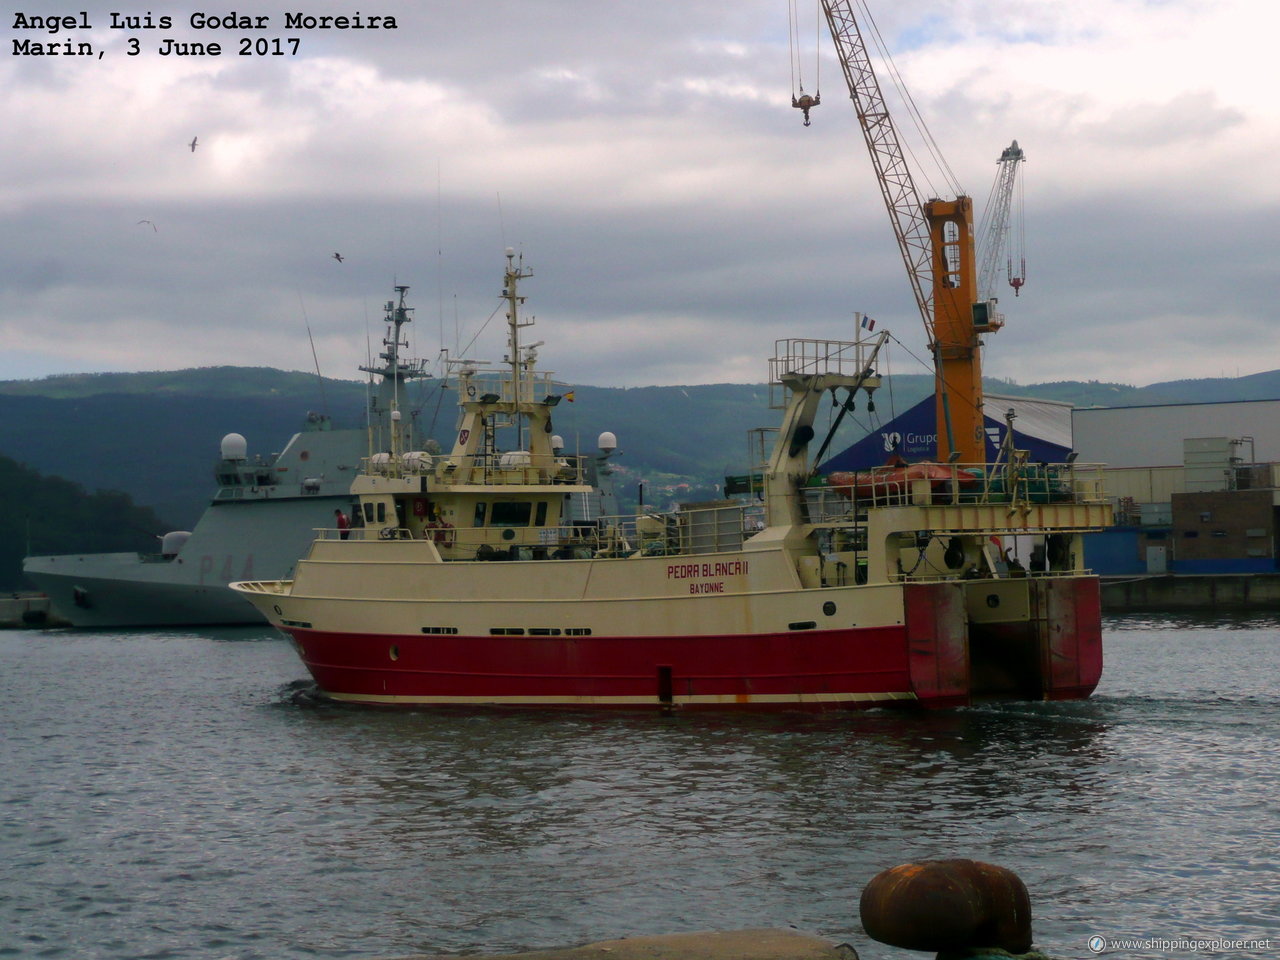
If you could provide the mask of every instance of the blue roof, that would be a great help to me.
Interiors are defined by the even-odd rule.
[[[820,473],[861,470],[883,465],[896,455],[909,462],[935,460],[937,456],[936,400],[929,396],[901,415],[825,461],[819,468]],[[1044,438],[1024,433],[1017,429],[1015,420],[1014,444],[1017,449],[1028,451],[1032,462],[1062,463],[1070,452],[1070,447]],[[1007,430],[1004,420],[985,416],[986,454],[988,461],[993,461]]]

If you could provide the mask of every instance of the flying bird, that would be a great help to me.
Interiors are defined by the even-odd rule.
[[[189,145],[191,151],[194,152],[196,148],[197,144],[198,137],[193,137],[193,138]]]
[[[142,219],[137,222],[138,225],[144,224],[148,224],[152,226],[154,232],[158,232],[158,228],[156,226],[151,220],[147,219]]]
[[[343,256],[340,253],[336,252],[331,256],[340,263],[344,260]]]

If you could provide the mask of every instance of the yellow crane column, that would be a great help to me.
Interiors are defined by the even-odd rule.
[[[961,196],[951,200],[932,199],[923,205],[932,243],[932,326],[937,392],[938,458],[944,461],[954,458],[963,463],[984,463],[986,459],[984,436],[980,333],[998,329],[999,321],[975,314],[974,305],[977,299],[976,259],[973,231],[973,207],[971,197]]]

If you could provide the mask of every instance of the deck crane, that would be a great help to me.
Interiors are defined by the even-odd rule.
[[[986,300],[994,299],[995,276],[998,262],[1009,240],[1011,211],[1018,166],[1025,160],[1024,152],[1015,140],[1002,153],[998,161],[998,170],[980,230],[979,249],[982,253],[979,290]],[[1007,261],[1007,278],[1017,297],[1021,286],[1025,284],[1026,266],[1022,243],[1019,202],[1019,227],[1015,243],[1009,250]],[[1014,274],[1014,254],[1019,258],[1020,271]]]
[[[933,354],[937,384],[938,460],[985,463],[986,457],[982,403],[980,334],[996,331],[1003,324],[990,302],[977,302],[972,199],[967,196],[921,202],[857,22],[851,0],[822,0],[822,5],[871,158]]]

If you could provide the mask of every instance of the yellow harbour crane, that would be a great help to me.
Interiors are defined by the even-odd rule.
[[[932,351],[936,382],[939,461],[986,462],[981,374],[981,335],[996,331],[1003,324],[992,299],[980,300],[976,266],[972,198],[962,195],[949,199],[932,198],[922,202],[861,33],[852,0],[820,0],[859,122]]]

